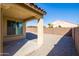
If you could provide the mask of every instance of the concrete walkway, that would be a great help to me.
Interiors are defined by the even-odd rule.
[[[65,36],[61,38],[57,44],[56,43],[53,49],[52,47],[52,49],[48,54],[48,56],[77,56],[76,50],[74,45],[75,45],[73,40],[72,37],[65,37]]]
[[[77,55],[75,48],[74,43],[71,37],[67,37],[62,35],[48,34],[44,34],[44,44],[38,49],[37,50],[32,52],[32,53],[26,55],[31,56],[47,56],[45,55],[52,56],[73,56]]]

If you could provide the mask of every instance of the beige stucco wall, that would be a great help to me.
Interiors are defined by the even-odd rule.
[[[75,46],[77,50],[77,51],[79,55],[79,28],[74,28],[76,29],[72,29],[72,34],[73,38],[75,41]]]
[[[1,52],[1,38],[2,40],[1,35],[1,6],[0,9],[0,54]]]
[[[43,43],[44,42],[43,39],[44,39],[43,36],[44,38],[43,33],[43,19],[42,18],[38,20],[37,27],[38,38],[37,43],[38,43],[38,47],[40,47]]]
[[[2,12],[1,7],[1,3],[0,6],[0,55],[4,54],[3,53],[3,34],[2,36],[3,32],[2,34],[3,30],[3,26],[2,28],[3,23],[3,19],[2,15],[3,17],[1,10]]]

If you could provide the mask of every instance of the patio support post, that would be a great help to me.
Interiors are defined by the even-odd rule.
[[[3,19],[2,14],[1,3],[0,5],[0,56],[4,54],[2,54],[3,52],[3,42],[2,31],[2,19],[3,21],[2,17]]]
[[[38,34],[38,38],[37,42],[39,47],[43,44],[43,19],[42,18],[38,20],[37,28]]]

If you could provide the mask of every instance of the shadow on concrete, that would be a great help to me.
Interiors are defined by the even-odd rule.
[[[37,35],[30,32],[27,32],[26,37],[26,39],[33,40],[31,39],[36,39],[37,37]]]
[[[37,35],[29,32],[26,33],[26,38],[21,38],[23,39],[15,40],[2,43],[4,44],[4,50],[3,48],[4,56],[11,56],[17,52],[22,46],[30,40],[32,40],[37,39]]]
[[[71,34],[73,33],[69,34],[68,34],[70,31],[64,35],[57,44],[54,45],[54,49],[53,47],[52,49],[48,54],[47,56],[77,56],[78,55],[76,50],[74,40],[73,41]]]

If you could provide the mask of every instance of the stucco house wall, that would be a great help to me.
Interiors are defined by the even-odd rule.
[[[2,7],[2,11],[0,8],[1,15],[0,16],[1,20],[0,18],[0,54],[2,52],[3,53],[2,49],[3,50],[4,43],[7,41],[17,40],[23,38],[27,37],[26,36],[26,22],[30,21],[34,19],[37,20],[37,27],[38,37],[37,46],[40,47],[42,45],[43,41],[43,16],[47,13],[45,11],[33,3],[14,3],[16,4],[12,3],[8,4],[10,3],[5,4],[7,3],[2,3],[0,6],[1,9]],[[20,24],[21,21],[21,27],[20,27],[19,23]],[[18,55],[21,55],[19,51]],[[23,50],[20,51],[23,52]],[[20,30],[20,34],[19,32]],[[8,25],[9,24],[11,25]],[[8,29],[10,30],[7,30]],[[25,50],[26,52],[26,49]]]
[[[1,49],[2,45],[1,46],[2,42],[1,42],[1,39],[2,39],[2,28],[1,28],[2,23],[1,22],[2,21],[1,19],[3,19],[1,18],[1,13],[0,13],[0,53],[2,52],[2,48]],[[0,6],[0,12],[1,12],[1,6]],[[0,54],[1,55],[1,54]]]
[[[5,42],[6,41],[17,40],[23,38],[25,36],[23,34],[17,35],[7,35],[7,20],[17,21],[16,20],[16,19],[8,17],[5,17],[4,15],[3,19],[3,23],[5,24],[2,25],[3,29],[3,41]],[[25,32],[25,30],[22,31]],[[23,27],[25,27],[24,25]]]

